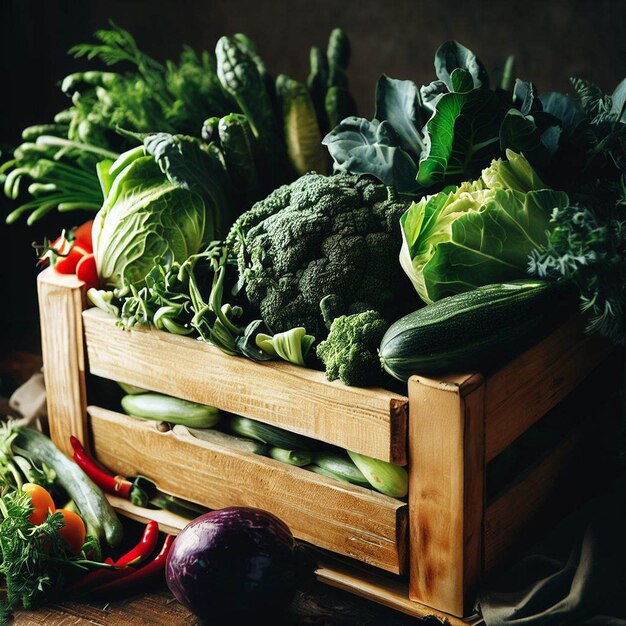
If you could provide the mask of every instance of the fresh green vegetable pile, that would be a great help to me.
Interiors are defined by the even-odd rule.
[[[0,180],[9,199],[28,199],[11,212],[6,221],[13,222],[26,213],[30,225],[50,211],[98,210],[109,189],[99,186],[95,167],[103,158],[112,160],[136,146],[146,134],[162,133],[203,138],[204,150],[220,161],[226,176],[221,193],[229,199],[230,209],[240,213],[278,186],[312,170],[325,173],[328,158],[320,143],[322,133],[328,131],[329,123],[355,113],[355,104],[349,93],[346,72],[351,50],[345,33],[337,28],[331,33],[326,54],[315,48],[311,51],[311,72],[307,85],[281,74],[275,81],[253,43],[243,33],[219,39],[214,55],[204,50],[200,55],[185,46],[178,61],[159,62],[140,50],[129,32],[111,24],[111,29],[96,31],[96,43],[75,45],[69,52],[118,70],[91,69],[66,76],[60,88],[71,100],[71,106],[57,114],[52,123],[29,127],[22,132],[24,142],[14,150],[12,158],[0,166]]]
[[[30,222],[52,209],[100,208],[93,225],[93,260],[101,289],[89,289],[91,302],[117,316],[126,329],[140,323],[210,342],[228,354],[262,361],[279,358],[301,366],[324,367],[328,378],[352,385],[385,385],[384,371],[403,380],[414,371],[431,372],[466,366],[484,368],[537,340],[553,326],[553,303],[563,306],[563,318],[572,312],[568,288],[543,289],[543,282],[574,285],[591,330],[626,344],[626,79],[608,96],[589,80],[571,79],[573,94],[539,93],[534,83],[517,77],[512,57],[496,78],[474,53],[455,41],[447,41],[435,52],[435,80],[422,86],[383,75],[376,86],[376,113],[372,120],[355,117],[355,104],[348,90],[349,41],[341,29],[332,30],[326,51],[313,47],[306,83],[281,74],[274,80],[254,43],[241,34],[219,38],[214,55],[184,50],[179,63],[160,63],[141,52],[130,35],[116,26],[96,34],[99,43],[75,47],[74,54],[100,60],[123,71],[91,70],[65,78],[62,89],[72,96],[72,106],[57,116],[55,123],[25,130],[25,142],[1,170],[8,196],[18,197],[26,179],[32,199],[11,214],[10,220],[30,211]],[[498,295],[505,285],[531,278],[538,294],[532,317],[501,338],[491,349],[477,339],[486,320],[502,303]],[[325,145],[334,165],[335,175],[327,176]]]

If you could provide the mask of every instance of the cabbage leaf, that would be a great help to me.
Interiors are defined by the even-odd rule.
[[[180,262],[197,253],[210,241],[220,235],[218,228],[230,208],[229,201],[222,185],[223,180],[219,165],[211,154],[205,151],[195,139],[160,133],[146,137],[144,144],[124,153],[113,163],[105,162],[97,169],[106,198],[94,221],[93,234],[94,254],[99,277],[103,287],[124,290],[141,286],[156,261]]]
[[[545,244],[551,215],[554,209],[567,206],[569,200],[567,194],[546,188],[523,156],[507,151],[508,161],[496,160],[478,180],[464,183],[451,191],[443,191],[413,203],[401,219],[403,241],[400,262],[420,296],[427,303],[486,284],[501,282],[526,277],[530,253]]]

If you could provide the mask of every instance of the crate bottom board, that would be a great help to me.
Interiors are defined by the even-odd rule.
[[[350,563],[341,558],[336,558],[327,552],[315,549],[318,559],[317,579],[322,583],[345,591],[416,618],[422,618],[432,616],[437,617],[449,626],[478,626],[485,623],[476,615],[461,619],[433,609],[408,599],[408,582],[404,579],[383,573],[379,573],[369,566]],[[157,521],[162,531],[175,535],[186,526],[189,520],[172,512],[160,510],[146,510],[116,496],[106,495],[114,509],[121,514],[136,521],[146,523],[150,520]]]

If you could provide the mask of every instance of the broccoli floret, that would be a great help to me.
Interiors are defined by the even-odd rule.
[[[321,299],[332,294],[349,307],[355,303],[364,303],[359,308],[375,309],[391,319],[404,293],[405,278],[398,260],[400,238],[399,219],[409,204],[396,198],[392,190],[370,178],[342,174],[328,177],[316,174],[307,174],[291,184],[279,188],[240,217],[233,227],[227,241],[236,254],[241,282],[251,305],[257,307],[263,320],[273,332],[282,332],[294,327],[305,327],[307,332],[322,340],[328,333],[320,308]]]
[[[327,378],[332,381],[339,378],[344,384],[352,386],[366,386],[378,383],[380,379],[381,367],[377,351],[388,325],[378,312],[370,310],[365,312],[339,317],[333,321],[328,338],[317,346],[317,356],[324,363]]]

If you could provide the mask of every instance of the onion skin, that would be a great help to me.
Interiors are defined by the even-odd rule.
[[[295,592],[297,579],[297,554],[295,541],[288,527],[277,517],[260,509],[244,507],[231,507],[204,514],[188,524],[177,537],[166,561],[166,579],[169,588],[177,600],[200,618],[227,620],[231,623],[239,619],[253,619],[259,624],[259,616],[276,616],[288,606]]]

